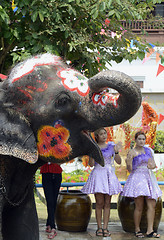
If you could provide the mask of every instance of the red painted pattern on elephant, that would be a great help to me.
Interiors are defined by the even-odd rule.
[[[13,75],[11,77],[12,83],[13,83],[21,78],[34,71],[35,67],[39,66],[50,65],[60,65],[61,63],[61,58],[57,56],[52,55],[47,53],[47,54],[42,55],[29,59],[25,62],[24,63],[17,67],[17,71],[13,73]]]
[[[89,92],[88,79],[84,76],[78,72],[77,72],[72,69],[63,69],[59,71],[58,71],[57,75],[61,78],[62,78],[62,83],[65,88],[70,90],[71,91],[77,91],[79,95],[84,96],[86,96]]]
[[[69,132],[65,127],[61,126],[60,126],[56,128],[49,126],[43,126],[38,132],[38,143],[37,145],[39,154],[42,156],[47,157],[54,157],[58,159],[62,159],[68,156],[71,151],[72,150],[70,145],[67,142],[67,141],[69,137]]]
[[[104,106],[108,103],[111,102],[115,108],[116,106],[117,108],[118,104],[117,101],[119,97],[119,93],[118,95],[114,95],[110,93],[106,90],[105,90],[100,93],[94,93],[92,97],[92,100],[94,104]]]
[[[21,92],[28,98],[31,100],[32,100],[32,94],[35,92],[42,92],[46,90],[47,88],[47,84],[45,82],[41,82],[40,80],[35,81],[38,82],[41,86],[37,88],[37,87],[32,86],[28,85],[30,86],[20,87],[16,88]]]

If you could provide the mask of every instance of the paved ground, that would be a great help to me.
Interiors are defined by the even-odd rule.
[[[93,239],[106,240],[134,240],[138,239],[133,235],[135,234],[125,232],[122,228],[120,221],[115,220],[111,222],[109,222],[109,226],[108,229],[110,230],[111,234],[111,236],[107,238],[108,237],[96,237],[95,233],[97,228],[96,220],[95,217],[91,217],[93,218],[91,219],[86,232],[69,232],[61,231],[57,230],[57,236],[53,239],[60,240],[89,240]],[[45,231],[45,225],[46,219],[45,221],[46,215],[46,209],[42,216],[41,217],[39,226],[40,228],[40,240],[47,240],[47,234]],[[163,221],[159,224],[158,233],[161,235],[160,240],[164,240],[164,223],[163,219],[164,219],[162,216],[161,220]],[[113,200],[115,202],[117,199],[117,195]],[[150,239],[145,237],[144,239]],[[163,197],[164,199],[164,195],[163,193]],[[44,220],[43,218],[44,215]]]
[[[57,236],[53,239],[58,240],[88,240],[92,239],[115,240],[136,240],[137,238],[131,233],[127,233],[122,230],[122,227],[120,222],[113,222],[109,223],[109,229],[111,233],[111,236],[109,237],[96,237],[95,232],[97,227],[96,223],[93,222],[88,225],[88,228],[86,232],[80,232],[82,233],[77,232],[73,232],[57,231]],[[45,232],[45,226],[42,222],[40,225],[40,240],[47,240],[47,235]],[[164,222],[161,222],[159,226],[158,232],[161,234],[160,240],[164,240]],[[147,238],[145,237],[145,239],[149,239]]]

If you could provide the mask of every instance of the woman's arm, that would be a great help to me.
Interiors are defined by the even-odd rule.
[[[132,166],[133,156],[134,158],[133,150],[130,150],[127,155],[127,157],[125,161],[126,161],[126,166],[128,171],[131,172],[132,170]]]
[[[89,158],[89,162],[88,162],[90,167],[93,167],[95,163],[94,159],[90,157]]]
[[[119,154],[119,150],[120,151],[122,147],[122,143],[120,142],[118,142],[114,147],[115,155],[114,160],[115,160],[117,164],[121,164],[122,159],[121,158]]]
[[[115,153],[115,155],[114,159],[116,162],[116,163],[120,165],[122,160],[119,154],[120,153]]]
[[[155,169],[156,168],[156,164],[154,160],[154,158],[151,153],[151,156],[148,160],[148,166],[147,164],[148,169]]]

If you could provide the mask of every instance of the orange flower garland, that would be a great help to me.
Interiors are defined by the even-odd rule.
[[[156,137],[157,124],[158,120],[158,115],[155,111],[147,102],[143,102],[142,104],[143,108],[142,117],[142,126],[144,131],[144,127],[147,127],[147,130],[145,130],[146,136],[146,144],[153,148],[155,143]]]
[[[107,127],[105,128],[107,132],[107,141],[105,142],[113,141],[114,138],[113,127]]]
[[[150,145],[149,146],[149,147],[154,148],[154,146],[156,139],[156,134],[157,126],[157,122],[151,122],[150,124],[150,128],[149,132],[146,133],[146,144]]]
[[[125,144],[124,148],[125,150],[130,148],[131,140],[132,140],[131,137],[131,132],[132,128],[130,124],[129,123],[125,123],[119,126],[124,130],[125,136]]]
[[[158,122],[158,116],[154,109],[151,107],[150,106],[147,102],[142,102],[143,109],[142,116],[142,126],[146,126],[150,124],[152,122]]]

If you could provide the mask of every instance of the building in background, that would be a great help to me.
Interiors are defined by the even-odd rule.
[[[148,20],[140,21],[142,20],[127,22],[123,21],[124,29],[130,29],[134,33],[141,37],[141,33],[145,32],[144,39],[153,46],[150,53],[145,53],[145,58],[143,61],[139,59],[135,60],[130,63],[126,60],[124,60],[120,63],[111,62],[112,66],[107,65],[108,69],[111,69],[123,72],[127,74],[132,77],[134,81],[138,84],[141,89],[142,94],[143,98],[143,101],[147,101],[152,108],[156,111],[158,115],[160,114],[164,115],[164,26],[164,2],[160,3],[161,4],[156,4],[156,7],[152,14],[157,19],[152,22]],[[137,127],[141,127],[142,113],[142,105],[138,112],[128,121],[132,126]],[[164,120],[158,126],[157,130],[161,130],[164,131]]]
[[[143,98],[143,101],[145,101],[149,103],[152,108],[156,111],[158,115],[160,114],[164,115],[164,71],[163,71],[157,76],[158,69],[160,64],[159,62],[156,62],[156,57],[159,51],[162,55],[164,51],[164,47],[162,48],[158,48],[154,47],[154,51],[146,61],[136,60],[132,61],[132,63],[127,62],[129,61],[124,60],[120,63],[118,64],[114,62],[111,63],[112,67],[108,65],[108,69],[115,70],[123,72],[128,75],[132,77],[135,82],[140,86]],[[141,125],[142,113],[142,105],[138,111],[128,122],[133,125],[132,126],[136,127],[140,127]],[[157,130],[163,130],[164,132],[164,121],[162,121]]]

